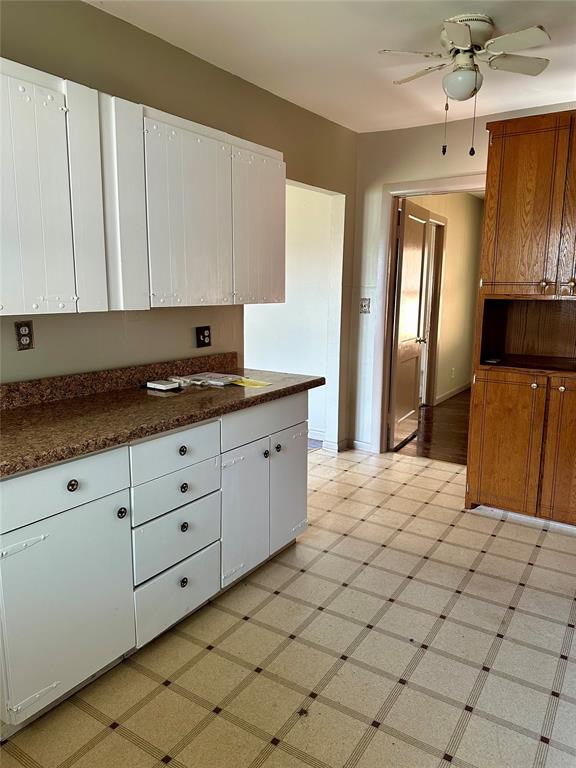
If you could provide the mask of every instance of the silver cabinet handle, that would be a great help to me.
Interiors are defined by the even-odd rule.
[[[536,389],[538,388],[538,384],[536,382],[532,382],[534,383],[530,383],[532,384],[530,385],[532,389]]]
[[[558,391],[562,393],[565,392],[565,386],[559,386],[558,389]]]

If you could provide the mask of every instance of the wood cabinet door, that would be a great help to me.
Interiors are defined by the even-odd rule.
[[[269,554],[269,513],[270,491],[269,472],[270,438],[266,437],[225,453],[222,457],[222,587],[227,586],[268,558]]]
[[[483,504],[525,514],[536,515],[537,508],[539,476],[546,396],[546,376],[493,369],[476,371],[472,388],[468,453],[467,504]]]
[[[573,113],[571,120],[569,151],[566,182],[560,244],[560,249],[558,275],[558,293],[562,295],[576,296],[576,113]]]
[[[576,524],[576,377],[550,376],[549,383],[547,409],[547,420],[545,432],[539,512],[540,516],[564,523]]]
[[[240,304],[284,302],[285,294],[285,165],[282,161],[250,151],[233,147],[232,158],[233,249],[235,302]]]
[[[308,432],[306,423],[302,423],[272,435],[270,439],[271,450],[270,463],[270,554],[275,552],[292,541],[307,529],[307,438]]]
[[[571,111],[491,123],[489,127],[490,137],[480,277],[485,292],[515,294],[555,294],[557,277],[570,130]]]
[[[45,313],[59,313],[76,312],[76,292],[73,254],[65,99],[63,94],[40,85],[1,74],[1,150],[2,180],[0,214],[1,249],[0,270],[0,314]]]
[[[9,673],[5,704],[7,711],[1,718],[19,724],[134,647],[135,641],[131,540],[128,490],[124,490],[11,532],[1,537],[0,581],[2,592],[2,625],[6,666]]]

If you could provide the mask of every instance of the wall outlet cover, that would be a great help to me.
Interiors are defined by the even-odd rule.
[[[196,345],[198,348],[211,346],[211,326],[201,326],[196,328]]]
[[[369,298],[361,298],[360,301],[360,313],[363,314],[369,314],[371,311],[371,299]]]
[[[26,351],[34,348],[33,324],[32,320],[25,320],[23,321],[17,321],[14,323],[16,334],[18,351]]]

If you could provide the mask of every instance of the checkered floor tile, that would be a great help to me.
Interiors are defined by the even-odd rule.
[[[249,577],[9,740],[0,753],[1,768],[161,768],[167,764],[179,768],[440,768],[576,768],[576,530],[490,510],[463,511],[465,467],[422,458],[315,450],[309,454],[309,530],[295,543]]]

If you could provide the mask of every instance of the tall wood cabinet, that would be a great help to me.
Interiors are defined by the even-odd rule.
[[[568,111],[488,124],[490,135],[484,227],[481,257],[481,277],[477,319],[468,454],[467,506],[483,504],[576,525],[576,112]]]

